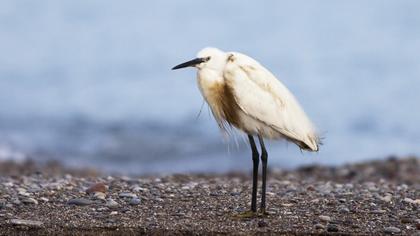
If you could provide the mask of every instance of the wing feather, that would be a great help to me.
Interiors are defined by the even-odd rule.
[[[273,128],[286,138],[295,143],[301,148],[313,151],[318,151],[318,147],[320,140],[313,125],[304,112],[297,101],[288,89],[270,72],[256,61],[249,57],[240,53],[232,52],[228,58],[223,75],[226,82],[233,92],[236,102],[243,112],[255,119]]]

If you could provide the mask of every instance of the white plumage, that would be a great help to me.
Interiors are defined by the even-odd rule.
[[[319,150],[320,139],[313,125],[290,91],[269,71],[253,59],[243,54],[235,52],[224,52],[215,48],[205,48],[198,53],[197,58],[173,67],[177,69],[192,66],[198,68],[197,81],[200,91],[208,104],[220,128],[225,129],[229,126],[233,126],[247,134],[252,151],[253,169],[253,179],[251,209],[251,214],[247,213],[243,216],[252,216],[256,211],[256,204],[259,158],[259,154],[253,136],[258,136],[261,148],[262,173],[261,210],[265,214],[266,204],[266,182],[268,154],[264,144],[263,138],[276,139],[285,139],[294,143],[304,150],[315,151]]]
[[[245,133],[255,135],[259,134],[266,138],[273,139],[284,138],[295,143],[302,149],[313,151],[318,151],[318,147],[320,140],[313,125],[290,91],[270,72],[255,60],[243,54],[235,52],[224,52],[214,48],[205,48],[198,53],[198,58],[211,58],[206,62],[196,66],[199,68],[197,77],[199,88],[210,107],[216,119],[221,127],[225,127],[226,122],[245,132]],[[237,106],[230,104],[231,109],[238,109],[239,123],[231,122],[219,102],[224,93],[220,93],[215,87],[222,87],[227,86],[231,91]]]

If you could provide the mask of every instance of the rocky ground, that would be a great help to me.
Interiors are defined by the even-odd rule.
[[[66,170],[55,164],[39,166],[29,162],[24,164],[0,163],[0,235],[29,234],[114,235],[119,234],[212,234],[302,234],[373,234],[420,235],[420,159],[414,158],[392,159],[338,167],[309,166],[290,171],[270,170],[268,181],[268,215],[249,218],[238,218],[237,214],[249,209],[251,186],[251,173],[233,173],[221,175],[175,175],[160,177],[128,177],[104,176],[96,172],[87,170],[80,171]]]

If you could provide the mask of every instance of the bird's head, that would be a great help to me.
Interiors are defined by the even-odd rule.
[[[187,67],[195,67],[200,70],[205,68],[208,69],[218,70],[222,70],[226,62],[226,53],[216,48],[207,47],[198,52],[197,56],[195,59],[185,62],[174,67],[171,69],[174,70],[179,69]]]

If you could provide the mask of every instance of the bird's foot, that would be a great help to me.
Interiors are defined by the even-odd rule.
[[[260,213],[258,215],[262,217],[270,215],[269,214],[266,210],[265,208],[261,208],[258,213]]]
[[[253,218],[258,216],[258,213],[251,210],[250,210],[248,211],[247,211],[236,214],[233,215],[233,218],[238,219],[240,219]]]

